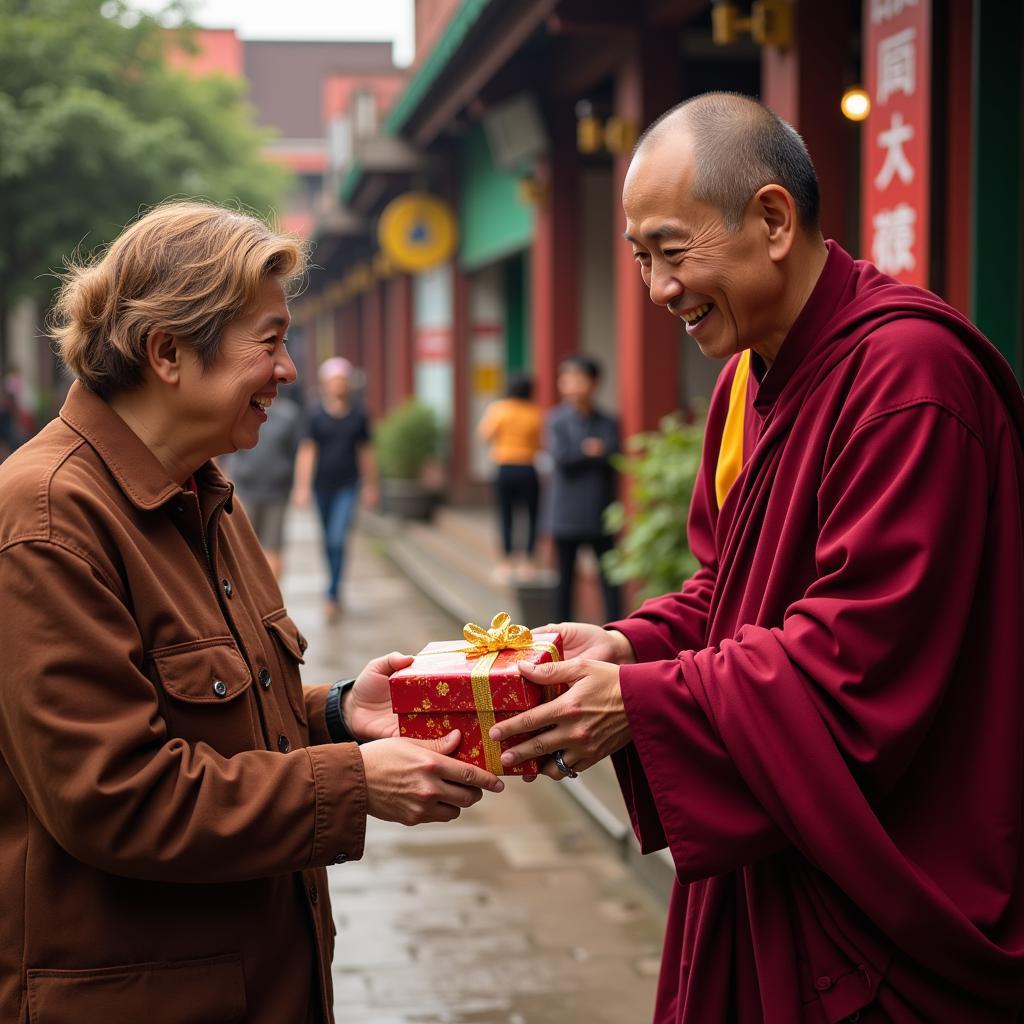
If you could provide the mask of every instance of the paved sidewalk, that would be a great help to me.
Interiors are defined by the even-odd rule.
[[[568,797],[546,778],[529,785],[511,778],[505,794],[490,795],[455,822],[411,829],[370,819],[364,860],[330,869],[331,891],[338,936],[334,965],[338,1024],[645,1024],[650,1018],[665,910]],[[289,521],[284,589],[290,613],[311,642],[303,677],[310,684],[356,673],[369,658],[395,648],[414,651],[430,640],[456,636],[458,624],[417,591],[375,551],[371,539],[357,534],[348,574],[347,606],[338,624],[324,625],[321,609],[324,580],[315,522],[309,514],[297,513]]]

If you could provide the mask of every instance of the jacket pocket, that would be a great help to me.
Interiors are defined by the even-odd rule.
[[[259,747],[257,725],[249,691],[253,679],[247,664],[230,638],[215,638],[150,652],[150,656],[165,696],[163,711],[170,736],[179,737],[191,743],[204,742],[226,757]]]
[[[306,641],[296,625],[283,609],[263,618],[263,623],[274,638],[278,656],[280,673],[292,710],[303,729],[308,725],[303,686],[298,666],[304,663],[304,654],[307,647]]]
[[[115,1024],[240,1024],[246,1016],[246,996],[241,957],[237,953],[185,961],[134,964],[82,970],[28,969],[27,974],[29,1024],[82,1024],[86,1022]]]

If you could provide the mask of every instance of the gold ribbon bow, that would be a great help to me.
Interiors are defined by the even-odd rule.
[[[508,612],[500,612],[493,617],[490,628],[485,628],[475,623],[468,623],[464,626],[463,635],[470,647],[466,652],[468,657],[478,657],[491,652],[499,652],[503,650],[527,649],[533,646],[534,642],[531,630],[524,626],[513,623]]]

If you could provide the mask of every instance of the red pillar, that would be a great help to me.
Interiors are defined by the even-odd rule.
[[[366,392],[365,397],[367,408],[372,418],[376,419],[383,415],[385,407],[385,347],[383,305],[384,284],[377,281],[364,296],[364,318],[363,325],[364,345],[363,349],[366,377]]]
[[[358,367],[367,370],[366,351],[367,292],[360,292],[352,304],[352,327],[349,337],[349,359]]]
[[[408,274],[398,274],[387,281],[387,294],[385,315],[386,329],[386,369],[388,376],[386,407],[389,408],[402,402],[412,396],[414,389],[413,360],[412,280]]]
[[[575,148],[575,120],[572,107],[559,100],[552,111],[552,148],[549,157],[540,163],[537,174],[544,191],[537,204],[530,267],[532,359],[536,398],[542,406],[549,407],[557,402],[556,374],[558,363],[579,347],[578,286],[579,262],[577,257],[579,200],[577,184],[577,156]]]
[[[451,483],[457,497],[462,496],[468,484],[469,472],[469,394],[470,390],[469,367],[469,334],[468,283],[466,275],[456,264],[452,266],[452,332],[453,402],[451,432]]]
[[[619,402],[623,437],[656,427],[661,417],[679,407],[680,321],[652,303],[628,244],[622,238],[624,219],[621,203],[622,188],[631,155],[622,153],[614,159],[613,207],[615,304]],[[666,75],[663,69],[678,66],[677,42],[672,32],[639,34],[615,80],[615,113],[641,130],[679,99],[673,75]]]
[[[972,74],[973,0],[950,0],[945,43],[948,56],[948,70],[944,77],[945,101],[945,140],[944,165],[946,174],[944,208],[939,224],[945,224],[943,296],[948,302],[967,316],[971,306],[971,170],[972,136]],[[932,237],[938,237],[939,231],[935,230]],[[934,31],[942,31],[937,24]]]
[[[854,156],[859,126],[847,121],[840,112],[840,99],[850,83],[847,77],[852,61],[850,50],[850,0],[832,0],[824,4],[799,3],[794,5],[795,44],[784,52],[771,46],[762,48],[762,101],[797,129],[807,145],[818,175],[821,193],[821,227],[826,238],[834,238],[847,248],[857,250],[857,223],[850,214],[854,205],[851,200],[859,186],[859,170]]]
[[[352,308],[355,304],[355,299],[346,299],[344,304],[334,308],[334,343],[332,350],[335,355],[343,355],[349,359],[349,355],[352,333]]]

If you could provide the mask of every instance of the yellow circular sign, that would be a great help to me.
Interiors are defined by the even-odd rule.
[[[396,268],[411,272],[426,271],[448,261],[453,255],[457,238],[456,221],[448,205],[438,197],[425,193],[407,193],[392,200],[382,212],[378,226],[378,238],[381,248]]]

